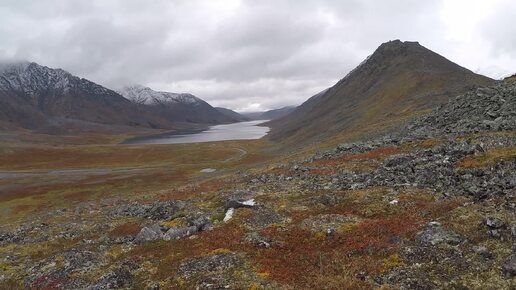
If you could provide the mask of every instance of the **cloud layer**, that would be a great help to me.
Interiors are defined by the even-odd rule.
[[[359,63],[381,43],[392,39],[417,40],[423,45],[472,70],[496,78],[515,72],[516,62],[516,28],[512,21],[516,16],[516,2],[509,0],[482,1],[450,0],[393,0],[389,1],[357,0],[338,1],[294,0],[227,0],[185,1],[102,0],[80,1],[58,0],[39,1],[19,0],[1,0],[0,11],[0,59],[25,59],[52,67],[59,67],[114,89],[130,84],[142,84],[158,90],[192,93],[215,105],[244,111],[275,108],[287,105],[299,104],[315,93],[333,84]]]

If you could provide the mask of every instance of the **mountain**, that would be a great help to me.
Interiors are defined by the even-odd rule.
[[[280,118],[285,116],[289,114],[295,110],[296,108],[296,106],[288,106],[278,109],[270,110],[263,113],[260,117],[265,120],[272,120]]]
[[[275,109],[262,112],[256,112],[244,113],[243,115],[253,120],[272,120],[280,118],[285,116],[292,112],[296,109],[296,106],[287,106],[277,109]]]
[[[215,109],[226,116],[236,120],[239,122],[250,121],[251,119],[247,117],[232,110],[225,108],[219,107],[215,107]]]
[[[451,97],[464,92],[473,87],[493,84],[493,80],[474,73],[450,61],[415,42],[404,42],[397,40],[381,44],[373,54],[332,87],[310,98],[289,115],[266,123],[272,128],[268,136],[272,140],[292,144],[304,145],[321,141],[327,138],[359,138],[395,128],[400,122],[426,111],[436,105],[444,103]]]
[[[190,123],[213,124],[230,123],[237,122],[237,120],[222,113],[201,99],[190,94],[184,93],[179,94],[175,93],[155,91],[147,87],[139,85],[123,87],[119,93],[137,106],[139,111],[159,117],[170,122],[185,122]]]
[[[58,131],[62,127],[87,127],[96,124],[103,124],[129,126],[141,126],[148,127],[151,120],[138,114],[136,108],[132,103],[113,91],[85,79],[77,77],[61,69],[54,69],[39,65],[33,62],[20,62],[18,63],[6,63],[0,64],[0,122],[24,128],[45,131]]]

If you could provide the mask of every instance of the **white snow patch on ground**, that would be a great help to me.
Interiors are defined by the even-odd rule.
[[[244,205],[250,206],[254,206],[256,204],[254,199],[251,199],[247,200],[241,203]]]
[[[233,216],[234,212],[234,208],[229,208],[227,211],[223,220],[224,222],[228,222]]]

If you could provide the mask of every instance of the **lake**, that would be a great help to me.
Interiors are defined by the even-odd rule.
[[[172,144],[193,143],[219,141],[230,140],[245,140],[258,139],[264,136],[268,133],[269,127],[257,126],[258,124],[268,121],[266,120],[259,120],[257,121],[242,122],[222,125],[216,125],[211,127],[207,130],[195,133],[185,134],[179,134],[175,133],[141,137],[125,140],[122,144]]]

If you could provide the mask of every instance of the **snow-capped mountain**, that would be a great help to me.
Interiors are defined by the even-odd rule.
[[[36,96],[41,93],[51,91],[64,93],[75,89],[86,90],[91,93],[98,94],[113,94],[113,91],[85,79],[77,77],[62,69],[54,69],[31,62],[19,62],[17,63],[4,63],[0,64],[0,91],[7,92],[14,91],[25,94],[29,96]]]
[[[176,93],[155,91],[147,87],[139,85],[134,85],[125,87],[118,91],[120,94],[131,101],[136,104],[143,105],[141,104],[150,105],[156,105],[172,103],[180,103],[194,105],[199,105],[204,101],[190,94],[186,93]]]
[[[0,63],[0,122],[20,127],[48,132],[57,132],[66,127],[75,130],[100,126],[94,124],[128,126],[161,127],[170,125],[165,122],[140,113],[135,105],[114,91],[90,81],[73,75],[63,69],[54,69],[31,62],[13,62],[9,63]]]
[[[190,94],[178,94],[163,92],[156,92],[147,87],[135,86],[126,88],[121,92],[124,96],[112,90],[85,79],[73,75],[65,70],[46,67],[33,62],[13,62],[9,63],[0,63],[0,128],[20,127],[50,133],[56,133],[66,131],[96,130],[100,128],[104,130],[113,130],[115,124],[120,131],[127,127],[175,128],[178,122],[211,124],[230,123],[235,121],[219,112],[202,100]]]
[[[210,124],[229,123],[239,121],[220,112],[205,101],[188,93],[178,93],[154,91],[151,88],[139,85],[127,86],[118,91],[123,96],[138,106],[142,110],[161,117],[170,121],[177,122],[185,122]]]

